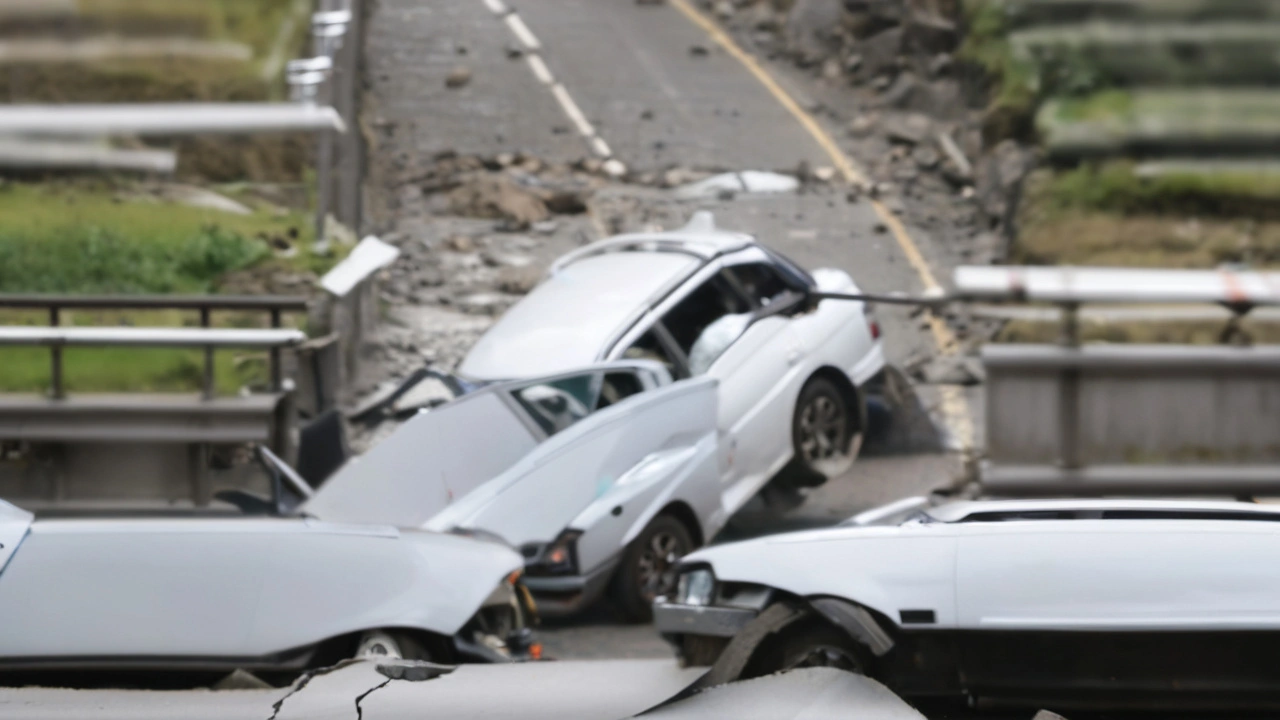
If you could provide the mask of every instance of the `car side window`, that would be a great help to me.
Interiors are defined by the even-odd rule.
[[[599,391],[595,374],[587,374],[523,387],[512,391],[512,395],[533,420],[550,436],[566,429],[589,415],[596,406]]]
[[[752,309],[746,299],[718,274],[707,280],[669,311],[662,319],[663,325],[688,359],[688,372],[695,376],[706,372],[714,361],[740,336],[750,322]]]
[[[638,377],[632,372],[608,372],[604,376],[595,410],[599,410],[644,391],[643,385]]]
[[[645,333],[623,352],[621,357],[625,359],[634,359],[654,361],[663,364],[673,377],[681,377],[681,369],[653,330]]]
[[[725,270],[740,284],[750,298],[759,303],[760,307],[766,307],[775,299],[792,290],[773,266],[765,263],[749,263],[730,267]]]

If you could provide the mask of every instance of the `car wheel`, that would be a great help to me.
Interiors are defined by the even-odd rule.
[[[614,597],[624,617],[632,622],[646,622],[652,620],[652,603],[659,596],[673,594],[676,588],[675,566],[682,557],[693,549],[693,543],[689,530],[675,517],[663,514],[654,518],[625,550],[615,581]]]
[[[866,652],[844,632],[825,623],[815,622],[806,622],[784,632],[758,650],[743,675],[743,679],[796,669],[814,667],[829,667],[859,674],[867,674],[868,665]]]
[[[354,657],[360,659],[397,659],[430,661],[432,658],[421,642],[403,632],[378,630],[364,633],[360,637]]]
[[[814,377],[805,384],[797,400],[792,426],[794,457],[785,474],[792,486],[815,486],[848,470],[855,458],[854,441],[859,425],[854,409],[850,407],[840,388],[832,381],[823,377]]]

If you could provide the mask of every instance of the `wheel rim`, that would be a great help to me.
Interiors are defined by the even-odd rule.
[[[389,659],[403,659],[403,652],[398,642],[388,634],[383,632],[370,632],[363,635],[356,651],[355,657],[360,658]]]
[[[644,547],[637,560],[637,576],[643,598],[650,602],[660,595],[668,595],[675,590],[676,580],[674,569],[675,565],[685,552],[684,544],[674,533],[662,531],[654,534]]]
[[[851,672],[862,673],[862,667],[855,657],[845,649],[835,646],[822,645],[814,647],[787,666],[786,670],[802,668],[825,667],[833,668]]]
[[[822,393],[813,398],[804,407],[799,415],[798,432],[799,448],[807,464],[813,467],[826,461],[842,459],[848,450],[844,446],[847,430],[847,423],[844,412],[836,399]]]

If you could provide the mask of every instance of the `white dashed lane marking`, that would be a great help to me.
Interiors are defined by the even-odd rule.
[[[542,48],[542,44],[520,17],[516,11],[510,8],[501,0],[482,0],[489,10],[502,19],[521,44],[527,49],[526,60],[535,78],[541,83],[550,87],[553,95],[572,124],[587,141],[590,149],[594,154],[606,160],[604,168],[610,175],[619,176],[626,174],[626,167],[613,156],[611,149],[605,140],[598,136],[597,132],[563,84],[559,83],[539,53]]]

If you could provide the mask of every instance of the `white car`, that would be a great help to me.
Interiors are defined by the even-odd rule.
[[[830,268],[809,273],[747,235],[717,229],[709,212],[697,212],[686,227],[670,232],[618,236],[588,245],[559,259],[539,286],[514,306],[477,342],[458,367],[457,375],[472,382],[534,377],[617,359],[644,358],[662,362],[676,379],[707,376],[720,381],[719,462],[727,509],[736,511],[775,478],[779,496],[795,499],[799,488],[817,485],[847,470],[857,456],[866,422],[867,384],[879,375],[885,364],[879,327],[863,302],[815,299],[814,292],[858,293],[848,273]]]
[[[326,519],[412,527],[497,538],[519,550],[526,561],[523,582],[536,596],[541,615],[571,614],[596,600],[611,587],[621,609],[638,620],[648,617],[654,598],[674,588],[674,562],[719,532],[733,508],[726,504],[719,478],[716,429],[717,382],[707,377],[675,382],[660,364],[632,359],[535,379],[485,385],[431,410],[418,413],[366,453],[344,464],[300,509]]]
[[[833,665],[871,675],[902,695],[1024,701],[1055,707],[1132,697],[1150,707],[1255,703],[1280,689],[1280,670],[1272,660],[1280,633],[1280,507],[1240,502],[1136,500],[955,501],[934,507],[917,498],[872,511],[839,527],[773,536],[703,550],[684,559],[677,593],[655,604],[655,624],[690,664],[711,664],[718,680],[750,677],[804,665]]]
[[[82,669],[225,672],[239,668],[288,675],[355,656],[376,655],[438,661],[502,661],[527,657],[532,646],[526,621],[532,608],[517,581],[523,562],[516,552],[496,542],[389,526],[341,524],[286,511],[285,493],[279,491],[272,502],[233,490],[221,498],[251,514],[226,511],[147,512],[132,515],[39,517],[0,500],[0,668],[0,672]],[[273,481],[278,492],[288,479],[277,474]]]

